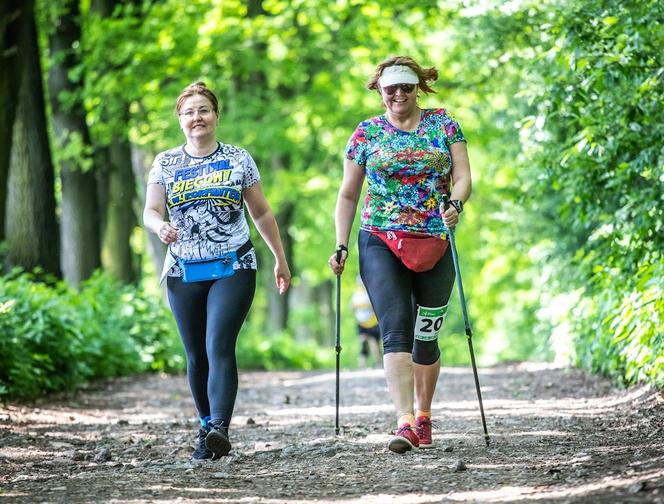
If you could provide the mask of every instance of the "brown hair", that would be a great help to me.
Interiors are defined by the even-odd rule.
[[[196,81],[185,88],[178,97],[176,103],[176,113],[179,114],[185,100],[195,95],[201,95],[207,98],[212,104],[214,110],[218,115],[218,100],[216,96],[206,85],[203,81]]]
[[[417,75],[419,79],[418,87],[426,94],[437,92],[429,86],[427,82],[435,82],[438,78],[438,72],[435,67],[425,68],[419,65],[413,58],[406,56],[392,56],[383,61],[377,67],[374,76],[368,82],[366,86],[369,89],[375,89],[380,95],[380,88],[378,82],[385,68],[397,65],[402,65],[407,66],[413,70]]]

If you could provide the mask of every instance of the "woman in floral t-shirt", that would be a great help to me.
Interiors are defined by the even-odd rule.
[[[417,102],[418,91],[433,93],[430,83],[437,79],[437,69],[422,67],[410,57],[396,56],[381,62],[367,87],[380,93],[386,112],[360,123],[349,140],[345,153],[344,174],[336,205],[336,251],[328,261],[336,275],[342,274],[348,253],[348,241],[363,183],[367,178],[367,191],[361,216],[361,227],[358,240],[360,272],[379,320],[384,348],[384,368],[389,391],[397,413],[397,429],[387,445],[392,452],[403,453],[414,448],[432,447],[431,426],[431,405],[440,369],[438,338],[445,316],[455,277],[452,258],[447,246],[446,231],[456,225],[464,203],[471,194],[471,176],[465,138],[458,123],[443,108],[421,109]],[[449,209],[443,209],[443,195],[450,199]]]

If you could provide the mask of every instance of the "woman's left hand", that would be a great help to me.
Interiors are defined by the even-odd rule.
[[[446,211],[441,203],[440,211],[445,227],[449,229],[454,229],[459,220],[459,215],[457,211],[453,205],[450,205]]]
[[[283,262],[277,262],[274,269],[276,284],[280,294],[282,295],[286,292],[289,287],[291,279],[291,274],[287,263]]]

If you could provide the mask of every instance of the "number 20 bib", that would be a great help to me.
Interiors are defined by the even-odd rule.
[[[423,341],[432,341],[437,339],[443,324],[448,309],[448,305],[440,307],[427,307],[419,306],[418,309],[414,332],[414,338]]]

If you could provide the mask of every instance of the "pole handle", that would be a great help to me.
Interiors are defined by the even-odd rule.
[[[342,252],[345,251],[348,255],[348,249],[346,245],[340,244],[336,248],[335,252],[335,256],[337,263],[340,263],[340,261],[342,257]]]
[[[449,196],[446,194],[445,193],[442,197],[443,204],[444,210],[450,209],[449,208],[450,205],[449,200]]]

